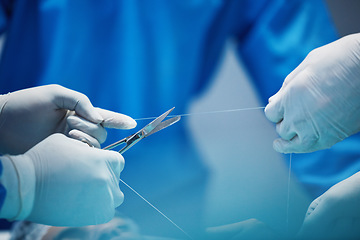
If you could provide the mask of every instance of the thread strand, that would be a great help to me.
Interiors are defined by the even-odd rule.
[[[291,177],[292,157],[292,153],[290,153],[289,160],[289,168],[288,175],[287,192],[287,198],[286,215],[286,225],[288,233],[289,233],[289,216],[290,200],[290,187]]]
[[[132,191],[143,200],[154,209],[159,213],[171,223],[178,229],[182,232],[190,239],[194,240],[193,238],[180,227],[175,223],[168,217],[152,204],[141,195],[135,190],[126,183],[121,179],[119,180]]]
[[[266,107],[253,107],[249,108],[244,108],[234,109],[224,110],[212,111],[202,112],[190,113],[175,115],[171,115],[167,116],[168,118],[178,116],[184,117],[196,115],[214,114],[221,113],[227,113],[232,112],[243,111],[256,110],[263,109]],[[135,190],[121,179],[119,180],[139,197],[155,210],[171,223],[173,225],[187,236],[189,239],[194,240],[193,238],[180,227],[175,223],[168,217],[158,209],[141,195]],[[155,119],[157,117],[145,117],[143,118],[139,118],[135,119],[136,121],[147,120]],[[289,190],[290,186],[288,182],[288,202],[289,200]],[[287,210],[287,223],[288,221],[288,209]],[[289,183],[290,181],[290,169],[289,171]],[[291,163],[291,154],[290,156],[290,165]],[[289,203],[287,207],[288,208],[289,208]]]
[[[196,115],[214,114],[221,113],[227,113],[232,112],[243,111],[256,110],[263,109],[266,107],[253,107],[249,108],[245,108],[233,109],[226,110],[210,111],[204,112],[188,113],[175,115],[171,115],[167,116],[168,118],[178,116],[184,117]],[[145,117],[143,118],[139,118],[133,119],[137,121],[144,120],[149,120],[157,118],[158,117]]]

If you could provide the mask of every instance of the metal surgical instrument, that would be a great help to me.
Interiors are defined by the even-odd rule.
[[[163,121],[169,114],[174,108],[175,107],[173,107],[161,115],[134,134],[131,135],[112,144],[102,149],[107,150],[109,150],[114,148],[124,143],[126,144],[120,151],[119,149],[119,153],[122,154],[138,142],[144,138],[149,136],[165,128],[170,126],[175,123],[179,121],[181,117],[180,116],[176,116],[167,120]]]

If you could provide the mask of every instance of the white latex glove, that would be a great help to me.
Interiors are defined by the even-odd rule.
[[[312,202],[308,209],[303,225],[298,235],[300,239],[360,239],[360,171],[352,176],[335,185],[322,195]]]
[[[250,219],[245,221],[244,221],[227,225],[220,226],[208,228],[206,231],[208,236],[207,239],[214,240],[240,240],[244,239],[249,240],[270,240],[274,239],[279,240],[283,238],[264,223],[256,219]]]
[[[104,223],[110,221],[114,216],[115,208],[123,202],[123,194],[119,188],[120,173],[124,166],[124,160],[120,154],[116,152],[91,148],[79,141],[69,138],[62,134],[54,134],[39,143],[22,155],[12,156],[6,155],[0,158],[4,166],[2,181],[6,180],[9,168],[12,164],[16,172],[16,182],[5,181],[4,185],[8,192],[1,213],[1,217],[29,220],[38,223],[56,226],[80,226]],[[19,208],[14,208],[15,204]]]
[[[274,141],[274,149],[279,152],[288,153],[294,152],[297,153],[310,152],[328,148],[347,137],[360,131],[360,34],[354,34],[312,51],[306,58],[285,80],[281,89],[273,96],[269,99],[269,103],[265,109],[265,114],[270,121],[275,122],[277,131],[281,138]]]
[[[48,85],[14,92],[10,94],[0,96],[0,153],[5,154],[21,154],[25,152],[45,138],[54,133],[63,133],[76,139],[81,140],[85,140],[97,148],[106,138],[106,131],[103,127],[109,127],[127,129],[135,127],[136,123],[133,119],[127,116],[98,108],[94,108],[86,96],[78,92],[56,85]]]

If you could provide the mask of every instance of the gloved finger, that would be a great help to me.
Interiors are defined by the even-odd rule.
[[[277,98],[276,101],[273,101],[268,104],[267,105],[265,108],[264,113],[265,111],[265,116],[272,122],[277,123],[281,121],[283,119],[284,115],[284,109],[281,104],[281,102],[279,98]]]
[[[306,213],[305,215],[305,219],[311,215],[319,204],[321,200],[322,196],[319,196],[319,197],[312,201],[308,208]]]
[[[315,135],[310,135],[306,136],[296,135],[290,140],[278,139],[274,140],[273,145],[274,150],[278,152],[285,153],[306,153],[313,152],[317,150],[319,150],[319,146],[316,144],[318,139]]]
[[[310,205],[305,218],[302,226],[298,234],[301,239],[319,239],[319,237],[323,237],[326,232],[331,230],[334,225],[334,216],[332,207],[335,207],[328,201],[323,201],[323,197],[321,196],[314,200]]]
[[[121,205],[124,201],[124,195],[122,191],[120,190],[119,185],[117,185],[117,189],[114,193],[113,191],[114,197],[114,206],[115,208]]]
[[[280,90],[282,90],[286,88],[298,75],[300,73],[308,66],[307,62],[306,57],[304,61],[297,66],[285,79]]]
[[[282,93],[282,92],[297,76],[300,73],[308,66],[307,61],[304,60],[301,64],[297,67],[288,75],[287,76],[284,81],[281,87],[278,92],[269,98],[268,101],[269,103],[273,101],[278,95]]]
[[[119,184],[120,174],[124,167],[125,162],[123,157],[122,156],[122,155],[117,152],[113,151],[105,150],[106,154],[107,154],[106,161],[107,164],[112,178],[112,186],[111,186],[114,202],[114,207],[121,205],[124,199],[124,195],[120,189]]]
[[[274,150],[278,152],[286,154],[289,153],[305,153],[314,151],[313,149],[306,146],[305,146],[303,142],[298,135],[295,135],[291,140],[277,139],[274,140],[273,145]]]
[[[231,240],[252,239],[275,239],[279,240],[282,237],[264,223],[256,219],[248,219],[248,220],[241,222],[231,224],[217,227],[209,228],[207,230],[207,234],[214,239],[227,239]]]
[[[119,153],[115,151],[109,150],[103,150],[106,151],[108,155],[107,160],[107,164],[108,162],[109,166],[116,175],[118,180],[119,177],[120,179],[120,174],[124,168],[125,164],[125,162],[123,156]]]
[[[101,147],[99,142],[98,141],[98,140],[91,136],[79,130],[75,129],[72,129],[68,134],[68,136],[72,138],[86,143],[90,146],[92,146],[96,148],[100,148]]]
[[[135,120],[130,117],[126,115],[107,110],[99,108],[96,108],[96,109],[103,119],[102,125],[106,128],[126,129],[130,129],[135,128],[137,124]]]
[[[75,115],[67,117],[67,122],[69,126],[69,129],[76,129],[81,131],[95,138],[101,143],[102,143],[106,140],[107,134],[107,133],[104,127],[100,124],[96,124],[76,115]]]
[[[88,97],[83,94],[66,88],[58,85],[50,85],[53,87],[54,97],[54,104],[60,108],[75,111],[77,114],[90,121],[97,124],[102,122],[104,120],[99,113],[95,109],[92,105]]]
[[[276,130],[280,137],[285,140],[289,140],[288,141],[292,139],[297,135],[295,131],[293,130],[291,125],[290,125],[288,121],[284,120],[276,124]]]
[[[299,151],[298,149],[300,145],[298,136],[296,136],[290,140],[279,139],[275,139],[273,143],[273,147],[275,151],[282,153],[298,153]]]
[[[243,222],[237,222],[239,223],[235,223],[221,226],[211,227],[207,228],[206,231],[207,234],[210,239],[229,239],[234,236],[237,232],[239,232],[243,230]]]
[[[263,225],[259,225],[250,229],[248,229],[242,232],[237,234],[230,239],[231,240],[241,240],[245,239],[250,240],[258,240],[262,239],[271,240],[280,240],[284,238],[281,236],[273,230],[268,227],[264,224]]]
[[[276,99],[280,98],[280,94],[281,95],[284,93],[282,92],[283,88],[282,87],[277,91],[279,92],[277,92],[272,96],[268,99],[268,103],[271,103]]]

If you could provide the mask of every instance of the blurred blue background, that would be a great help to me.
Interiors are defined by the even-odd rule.
[[[191,131],[191,135],[209,172],[208,183],[205,198],[205,226],[213,226],[235,222],[253,218],[258,218],[277,230],[282,231],[286,228],[288,187],[288,157],[277,153],[272,148],[272,142],[276,137],[274,126],[266,120],[262,110],[254,110],[184,117],[178,125],[187,125]],[[226,42],[221,62],[210,86],[201,95],[197,97],[189,108],[177,110],[177,114],[186,113],[185,110],[193,113],[222,110],[264,106],[264,102],[260,101],[258,93],[254,89],[251,78],[238,55],[235,43],[230,40]],[[327,0],[336,25],[341,35],[359,31],[359,1],[355,0]],[[312,199],[298,182],[296,176],[292,173],[290,185],[289,217],[290,231],[295,232],[300,225],[308,205]],[[157,215],[152,209],[139,199],[121,186],[126,192],[126,201],[139,201],[134,205],[139,206],[139,211],[147,210],[146,214]],[[146,149],[146,141],[151,142],[161,138],[155,136],[140,143],[143,150],[147,150],[154,154],[162,155],[162,148]],[[125,101],[138,96],[149,89],[145,83],[138,92],[130,92],[124,97]],[[174,207],[156,201],[152,202],[166,213]],[[173,130],[169,129],[158,135],[170,139]],[[101,77],[98,78],[99,90],[106,94]],[[164,105],[158,108],[172,107],[158,99],[149,99],[148,101],[158,101]],[[142,193],[141,186],[134,182],[127,182]],[[78,90],[86,90],[87,86],[80,82]],[[166,222],[159,214],[153,219]],[[147,172],[145,166],[138,166],[139,171]],[[135,148],[128,154],[139,156]],[[150,117],[139,114],[144,112],[139,111],[134,117]],[[154,181],[166,181],[166,179],[154,179]],[[180,218],[181,222],[186,224],[186,219]],[[144,122],[140,121],[139,127],[143,126]],[[59,56],[63,53],[60,46]],[[138,33],[129,31],[134,35]],[[133,57],[132,52],[127,53]],[[124,136],[131,133],[127,131]],[[192,216],[184,216],[190,219]]]

